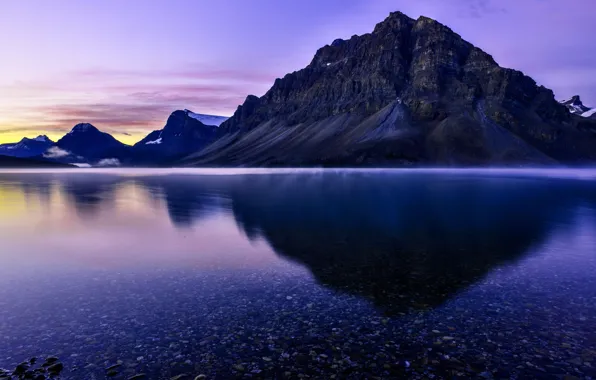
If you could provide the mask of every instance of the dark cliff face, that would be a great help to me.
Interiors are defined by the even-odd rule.
[[[596,160],[596,139],[593,122],[570,114],[566,108],[555,100],[552,91],[536,84],[534,80],[518,71],[501,68],[490,55],[469,43],[444,25],[425,17],[414,20],[396,11],[375,27],[372,33],[336,41],[318,50],[310,64],[305,68],[276,80],[271,89],[262,97],[249,96],[232,117],[221,125],[217,142],[202,152],[187,159],[186,164],[306,165],[403,164],[485,165],[490,164],[541,164],[572,163]]]

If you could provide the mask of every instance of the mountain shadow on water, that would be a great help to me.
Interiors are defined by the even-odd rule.
[[[483,278],[496,267],[519,260],[547,238],[555,224],[564,224],[575,216],[569,211],[586,201],[596,204],[596,187],[588,184],[551,183],[544,179],[520,179],[515,181],[496,178],[440,179],[432,180],[428,177],[388,177],[380,175],[350,177],[328,176],[297,176],[283,181],[264,176],[250,179],[232,195],[234,215],[239,226],[251,237],[261,236],[282,256],[305,265],[320,283],[332,289],[366,298],[388,315],[436,307]]]
[[[112,207],[115,201],[119,199],[118,190],[125,188],[129,185],[144,190],[149,199],[158,203],[163,202],[171,222],[178,228],[189,227],[218,210],[225,192],[216,185],[217,181],[211,181],[207,178],[200,181],[191,181],[187,177],[173,176],[160,176],[138,177],[133,179],[115,175],[102,174],[46,175],[21,173],[21,174],[0,175],[0,180],[15,186],[20,187],[26,196],[37,195],[45,203],[50,203],[50,195],[54,187],[64,195],[64,199],[77,213],[83,219],[92,218],[103,209]]]
[[[208,190],[203,186],[197,189],[197,184],[175,177],[147,177],[131,179],[118,176],[103,175],[99,176],[93,174],[81,176],[64,176],[57,181],[66,197],[80,217],[87,218],[92,217],[118,199],[117,191],[124,188],[128,185],[137,186],[145,190],[150,199],[156,202],[162,202],[167,210],[168,216],[173,225],[178,228],[189,227],[208,215],[217,208],[217,198],[212,195],[208,195]],[[23,189],[31,186],[29,182],[23,182]]]
[[[107,203],[113,204],[116,198],[115,192],[128,180],[114,176],[99,176],[91,174],[86,175],[64,176],[57,181],[61,187],[62,191],[67,197],[68,201],[73,205],[79,216],[85,218],[94,216],[104,208]]]
[[[520,260],[549,238],[555,228],[570,225],[580,207],[596,208],[596,184],[588,181],[541,178],[430,174],[328,173],[188,177],[184,176],[153,176],[129,178],[109,175],[95,176],[75,175],[43,176],[23,175],[9,177],[13,186],[20,183],[27,195],[39,191],[46,199],[52,186],[57,186],[82,218],[90,218],[121,196],[120,190],[132,185],[148,196],[143,201],[156,201],[155,207],[165,207],[175,228],[186,228],[217,212],[230,213],[249,239],[263,238],[281,257],[304,265],[321,284],[336,291],[365,298],[388,315],[437,307],[482,279],[497,267]]]
[[[201,219],[209,216],[219,209],[221,202],[221,194],[210,185],[210,181],[193,181],[188,178],[176,176],[169,176],[167,177],[147,177],[138,179],[138,183],[142,185],[155,199],[163,199],[171,222],[178,228],[185,228],[190,227]]]

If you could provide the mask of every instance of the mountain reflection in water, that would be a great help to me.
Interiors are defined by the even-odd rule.
[[[150,379],[169,379],[184,374],[217,379],[246,378],[421,378],[533,378],[596,377],[596,212],[596,172],[560,170],[537,171],[345,170],[204,170],[133,170],[0,172],[0,367],[12,367],[32,356],[58,355],[65,365],[64,379],[104,379],[112,365],[121,363],[115,378],[125,379],[143,373]]]
[[[548,238],[553,228],[572,224],[579,207],[596,208],[596,187],[593,181],[539,177],[415,173],[407,175],[367,172],[348,173],[341,172],[255,175],[153,175],[149,173],[133,175],[103,174],[0,174],[0,189],[20,189],[25,198],[38,197],[41,203],[52,203],[55,196],[68,207],[73,208],[82,222],[93,222],[108,207],[114,213],[114,204],[125,203],[132,194],[143,199],[137,205],[151,212],[164,206],[174,227],[180,229],[190,228],[208,217],[219,214],[232,215],[237,225],[250,240],[263,238],[281,257],[304,265],[320,283],[334,290],[363,297],[388,315],[439,306],[452,296],[485,277],[493,268],[519,260]],[[201,247],[197,247],[195,255],[201,255]]]

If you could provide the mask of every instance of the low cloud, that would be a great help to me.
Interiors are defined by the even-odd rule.
[[[90,164],[86,163],[73,163],[72,165],[76,166],[80,168],[91,168],[92,166]]]
[[[486,15],[498,13],[507,13],[507,10],[504,8],[496,5],[494,1],[488,0],[467,0],[466,2],[468,7],[468,11],[467,15],[473,18],[481,18]]]
[[[106,158],[108,159],[103,159],[98,162],[95,166],[100,167],[112,167],[121,166],[121,162],[118,159],[114,158]]]
[[[43,157],[53,159],[65,157],[71,155],[71,153],[67,151],[55,146],[48,149],[43,155]]]

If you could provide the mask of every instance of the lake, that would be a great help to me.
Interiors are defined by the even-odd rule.
[[[149,379],[167,379],[184,374],[212,379],[249,378],[512,378],[596,378],[596,171],[592,170],[182,170],[107,170],[0,171],[0,368],[12,368],[31,357],[57,356],[64,364],[63,379],[124,379],[144,373]]]

